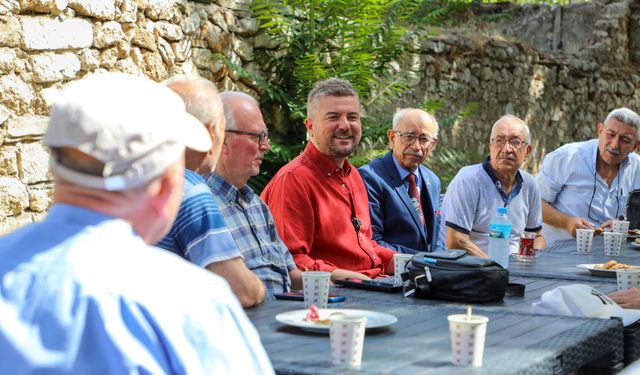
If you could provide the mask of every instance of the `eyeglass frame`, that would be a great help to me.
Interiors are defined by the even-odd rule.
[[[418,139],[420,147],[427,148],[432,147],[437,143],[439,139],[438,138],[434,136],[424,135],[420,136],[416,135],[411,132],[403,132],[395,130],[393,132],[398,135],[400,136],[400,141],[402,145],[407,146],[412,146]],[[416,138],[411,142],[409,143],[404,143],[403,138],[403,136],[412,136]],[[422,136],[422,138],[426,138],[428,139],[428,143],[422,144],[419,140]]]
[[[258,144],[260,145],[264,142],[269,140],[268,131],[260,132],[245,131],[232,129],[225,129],[225,132],[233,133],[236,134],[252,136],[253,137],[257,137]]]
[[[501,149],[508,143],[512,148],[516,150],[520,150],[524,147],[530,144],[527,142],[516,137],[516,138],[505,139],[497,138],[491,138],[490,143]],[[519,141],[517,142],[521,144],[517,146],[511,143],[514,141]],[[503,142],[503,144],[498,146],[497,142]]]
[[[602,224],[608,220],[608,219],[603,220],[599,220],[592,218],[590,214],[594,199],[596,190],[596,186],[597,180],[596,171],[594,171],[593,188],[592,194],[589,205],[587,216],[588,219],[600,224]],[[617,181],[616,202],[616,213],[614,219],[618,219],[619,215],[620,207],[620,198],[621,194],[620,189],[620,183],[619,179],[620,175],[620,171],[616,177]],[[604,205],[603,208],[604,211]]]

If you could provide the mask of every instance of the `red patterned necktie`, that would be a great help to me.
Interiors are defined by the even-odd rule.
[[[423,213],[421,208],[420,197],[417,187],[416,182],[416,176],[411,172],[406,178],[409,184],[408,192],[415,209],[423,225],[424,225],[424,218]]]

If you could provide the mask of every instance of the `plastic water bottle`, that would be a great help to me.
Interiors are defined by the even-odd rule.
[[[508,267],[510,251],[510,241],[511,225],[507,215],[508,211],[506,207],[499,207],[496,214],[490,223],[489,228],[488,256],[506,269]]]

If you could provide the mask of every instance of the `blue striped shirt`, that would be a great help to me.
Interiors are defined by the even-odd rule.
[[[278,235],[272,215],[268,207],[252,189],[246,185],[238,189],[216,174],[212,173],[203,177],[213,192],[214,199],[224,217],[228,227],[238,246],[248,268],[252,270],[265,285],[269,297],[276,293],[281,293],[290,289],[290,282],[289,271],[297,268],[291,254]]]
[[[175,221],[169,233],[159,242],[157,246],[175,253],[195,264],[205,268],[209,264],[228,260],[242,256],[214,200],[211,192],[204,179],[192,171],[185,170],[185,180],[181,205]]]

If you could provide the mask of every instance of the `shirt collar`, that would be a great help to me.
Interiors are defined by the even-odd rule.
[[[496,175],[490,163],[490,157],[488,156],[482,163],[483,168],[489,177],[498,191],[506,207],[510,202],[514,198],[518,195],[522,187],[523,179],[519,170],[517,172],[515,178],[515,184],[508,196],[503,189],[500,181]]]
[[[342,169],[337,166],[334,160],[333,160],[321,152],[310,142],[308,142],[304,152],[307,156],[320,171],[324,174],[328,176],[337,173],[344,176],[348,176],[350,174],[352,166],[346,159],[343,165]]]
[[[403,167],[402,167],[393,154],[391,156],[395,166],[399,174],[401,181],[405,181],[406,177],[410,174],[413,173],[416,177],[416,185],[420,187],[420,175],[417,168],[416,171],[412,172],[409,171]]]
[[[241,199],[249,203],[255,194],[255,192],[246,184],[241,188],[239,189],[235,186],[231,184],[224,178],[214,172],[213,172],[204,176],[205,180],[212,190],[221,196],[227,201],[234,203]]]

